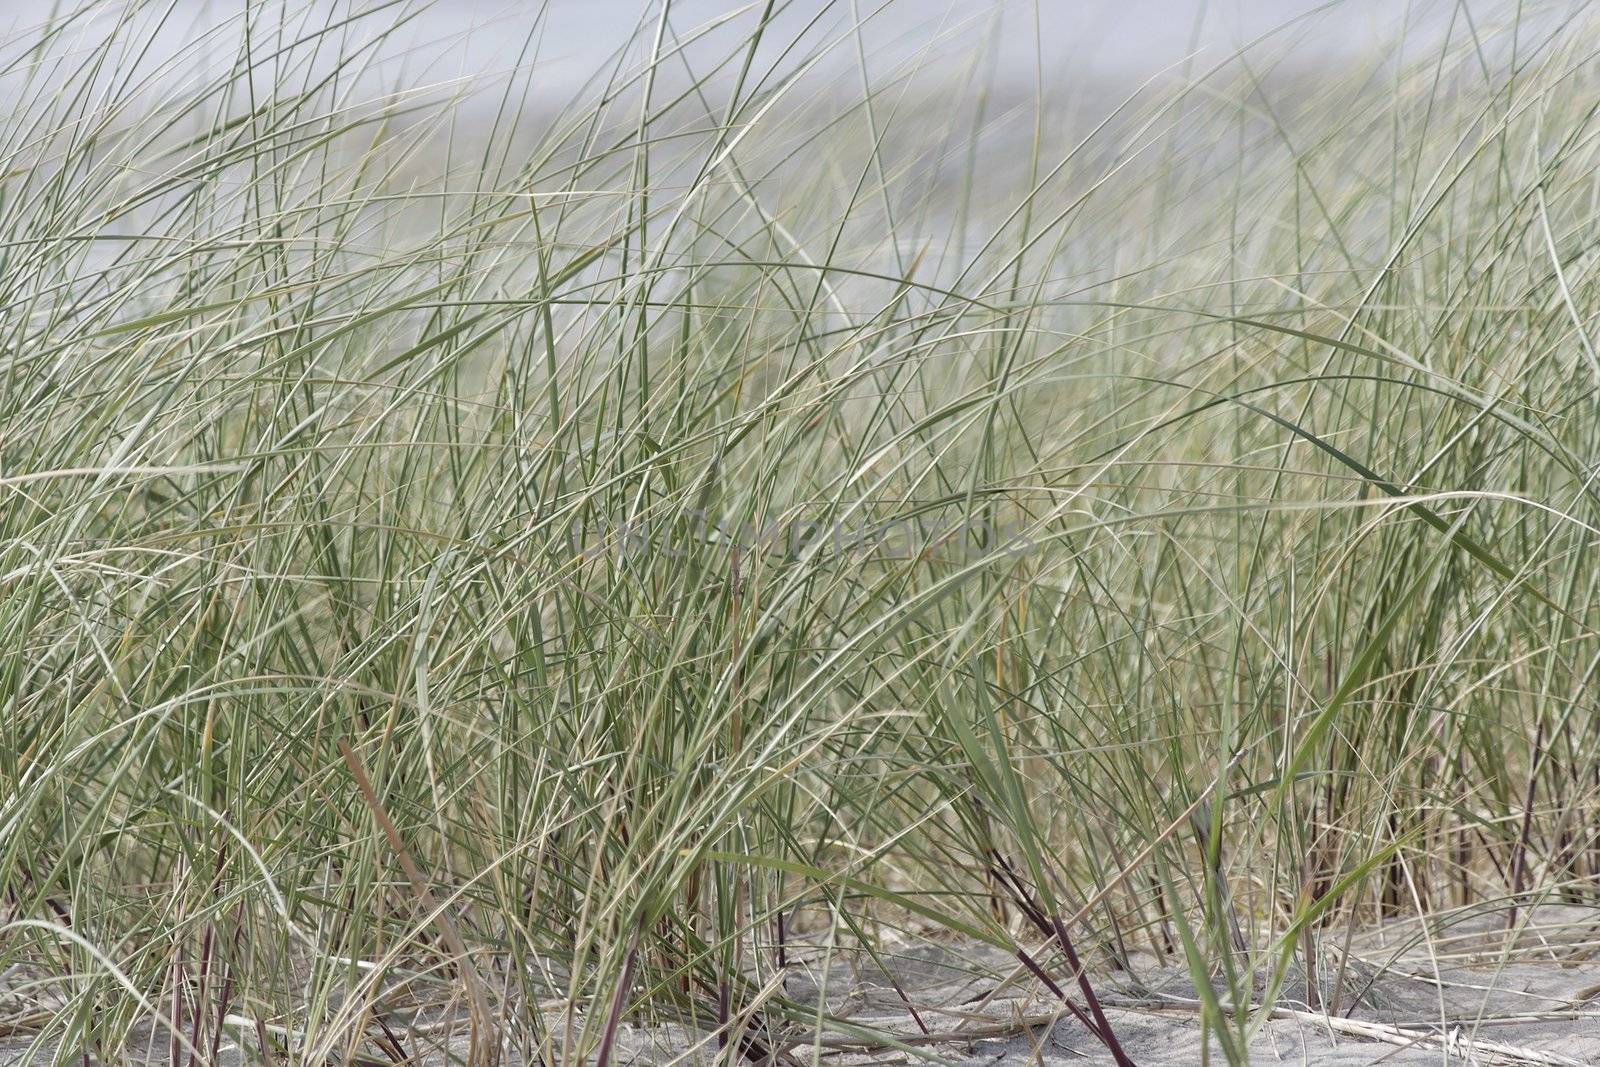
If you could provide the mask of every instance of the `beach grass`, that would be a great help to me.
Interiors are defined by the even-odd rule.
[[[920,8],[757,2],[699,26],[651,3],[616,62],[561,99],[543,83],[538,17],[514,66],[464,77],[408,60],[412,5],[266,5],[168,50],[176,10],[157,3],[85,4],[6,44],[0,86],[0,965],[17,977],[4,1012],[39,1062],[112,1062],[144,1034],[172,1064],[398,1062],[456,1033],[474,1061],[611,1062],[624,1023],[683,1025],[704,1056],[747,1061],[873,1033],[788,988],[797,961],[931,940],[999,948],[1116,1056],[1095,983],[1153,958],[1188,968],[1221,1056],[1236,1063],[1295,972],[1329,1002],[1351,932],[1387,919],[1594,902],[1600,869],[1600,613],[1596,71],[1592,23],[1541,7],[1486,18],[1449,6],[1403,49],[1298,68],[1295,25],[1224,55],[1209,51],[1108,103],[1056,90],[1057,55],[1008,81],[989,42],[1025,5],[972,9],[893,62],[867,46],[871,31]]]

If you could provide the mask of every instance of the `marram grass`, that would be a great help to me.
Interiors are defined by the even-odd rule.
[[[138,1039],[175,1064],[397,1062],[453,1031],[473,1060],[607,1062],[623,1021],[686,1024],[706,1057],[753,1060],[871,1034],[788,991],[797,952],[946,939],[994,945],[1116,1047],[1089,980],[1145,953],[1189,967],[1222,1052],[1234,1061],[1295,968],[1326,991],[1349,931],[1395,916],[1595,901],[1600,868],[1600,528],[1599,181],[1593,25],[1539,8],[1476,21],[1445,8],[1400,53],[1287,75],[1278,68],[1294,26],[1227,56],[1205,55],[1093,115],[1076,97],[1001,79],[985,40],[1021,7],[969,10],[914,56],[878,61],[867,31],[925,13],[819,2],[753,4],[703,27],[650,4],[628,49],[564,104],[544,85],[539,18],[514,69],[461,79],[408,60],[410,5],[267,5],[171,49],[182,11],[157,3],[90,3],[6,43],[0,83],[0,962],[14,977],[2,1012],[38,1062],[116,1062]]]

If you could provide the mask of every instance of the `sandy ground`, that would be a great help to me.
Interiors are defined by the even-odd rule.
[[[1251,1062],[1278,1064],[1600,1064],[1600,909],[1548,906],[1521,910],[1515,932],[1508,931],[1506,913],[1391,925],[1356,937],[1341,977],[1335,960],[1325,963],[1317,1002],[1330,1007],[1336,978],[1344,985],[1338,1016],[1312,1010],[1304,977],[1296,967],[1280,996],[1275,1017],[1265,1021],[1248,1046]],[[1090,1033],[1031,981],[983,1002],[994,986],[992,975],[1016,970],[1009,956],[973,946],[925,945],[902,952],[890,967],[931,1031],[989,1031],[984,1037],[930,1046],[940,1056],[965,1064],[1109,1064],[1115,1061]],[[1110,1022],[1133,1061],[1147,1067],[1177,1067],[1202,1063],[1203,1043],[1196,992],[1182,970],[1149,957],[1130,961],[1134,974],[1104,974],[1095,983]],[[829,973],[829,986],[846,992],[828,996],[830,1006],[872,1025],[910,1035],[916,1032],[890,982],[853,963],[848,974]],[[905,1059],[897,1053],[869,1057],[874,1063]],[[1213,1040],[1211,1063],[1225,1062]],[[983,1020],[962,1016],[981,1006]]]
[[[1336,1065],[1505,1064],[1600,1065],[1600,909],[1548,906],[1522,909],[1514,932],[1507,930],[1505,914],[1395,924],[1356,936],[1341,977],[1333,960],[1316,983],[1322,1004],[1331,1005],[1336,978],[1343,977],[1338,1015],[1313,1011],[1303,974],[1292,972],[1272,1018],[1264,1020],[1248,1046],[1252,1063]],[[860,1026],[901,1035],[917,1052],[867,1043],[836,1032],[815,1043],[815,1034],[797,1033],[786,1058],[791,1063],[884,1064],[915,1062],[919,1053],[949,1063],[1006,1067],[1109,1064],[1115,1061],[1089,1031],[1034,980],[1002,981],[1018,969],[1012,956],[983,946],[927,942],[886,949],[880,954],[894,981],[866,956],[801,952],[784,984],[791,999],[818,1004]],[[1142,1067],[1186,1067],[1204,1062],[1196,992],[1181,968],[1148,955],[1130,960],[1131,971],[1101,975],[1095,981],[1109,1020],[1131,1059]],[[715,1057],[715,1042],[678,1025],[623,1026],[613,1064],[708,1063]],[[28,1052],[33,1034],[25,1027],[0,1032],[0,1065],[49,1062],[50,1050]],[[165,1042],[141,1041],[117,1062],[140,1065],[167,1062]],[[238,1049],[224,1049],[222,1064],[242,1064]],[[923,1034],[905,1003],[909,1001],[932,1036]],[[1213,1039],[1210,1062],[1226,1062]],[[9,1006],[0,1009],[0,1024],[16,1016]],[[433,1054],[423,1062],[443,1064],[446,1058]]]

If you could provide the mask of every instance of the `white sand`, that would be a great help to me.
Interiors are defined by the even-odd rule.
[[[1249,1047],[1252,1063],[1337,1065],[1504,1064],[1600,1064],[1600,909],[1549,906],[1522,909],[1515,933],[1507,932],[1505,914],[1395,924],[1356,936],[1345,972],[1345,1004],[1337,1018],[1311,1010],[1299,971],[1291,976],[1272,1018],[1264,1020]],[[880,953],[934,1037],[923,1036],[890,981],[866,955],[799,951],[785,988],[792,999],[815,1005],[825,968],[828,1009],[861,1026],[902,1035],[924,1052],[947,1062],[1017,1067],[1027,1064],[1111,1064],[1111,1055],[1038,983],[1028,978],[1008,985],[999,980],[1017,970],[1011,956],[983,946],[928,941]],[[1100,975],[1094,983],[1127,1053],[1142,1067],[1186,1067],[1202,1063],[1202,1034],[1194,988],[1176,964],[1147,956],[1130,961],[1133,971]],[[716,1042],[677,1025],[625,1025],[612,1063],[711,1062]],[[890,1047],[851,1047],[851,1039],[836,1032],[824,1036],[821,1062],[845,1065],[913,1062],[911,1053]],[[0,1030],[0,1065],[49,1062],[51,1048],[29,1057],[28,1045],[40,1032],[36,1004],[33,1024]],[[166,1043],[143,1036],[141,1047],[122,1050],[122,1063],[166,1063]],[[795,1030],[787,1062],[811,1063],[814,1034]],[[24,1019],[14,999],[2,995],[4,1020]],[[220,1058],[228,1065],[250,1062],[234,1047]],[[1325,1002],[1333,992],[1331,972],[1319,982]],[[1211,1063],[1226,1062],[1213,1040]]]

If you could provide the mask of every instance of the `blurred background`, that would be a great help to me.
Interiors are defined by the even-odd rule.
[[[959,0],[791,0],[774,4],[778,14],[770,35],[776,49],[802,31],[822,39],[857,21],[870,64],[932,63],[955,47],[984,44],[1000,84],[1031,88],[1041,67],[1049,84],[1094,84],[1124,91],[1163,71],[1180,73],[1187,63],[1213,65],[1265,33],[1302,63],[1335,64],[1394,45],[1398,30],[1407,28],[1414,48],[1425,49],[1448,24],[1509,18],[1523,6],[1513,0],[1462,2],[1371,0]],[[650,41],[665,8],[667,35],[700,36],[693,53],[718,54],[767,4],[721,0],[548,0],[442,0],[430,3],[416,0],[308,0],[289,4],[311,25],[379,11],[409,19],[413,76],[492,72],[518,63],[525,43],[535,38],[540,72],[551,92],[571,91],[608,64]],[[100,5],[107,18],[139,5],[162,20],[173,48],[186,38],[228,26],[241,27],[252,4],[239,0],[170,0],[142,5],[112,0]],[[9,0],[0,7],[0,26],[10,35],[26,30],[62,6],[58,0]],[[839,74],[854,74],[857,57],[840,48],[832,58]]]

